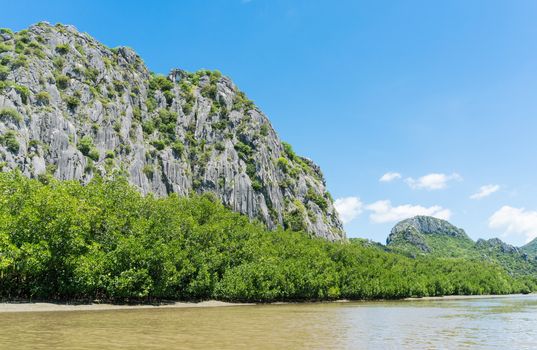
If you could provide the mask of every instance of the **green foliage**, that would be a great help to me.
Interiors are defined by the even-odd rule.
[[[13,36],[14,34],[12,30],[8,28],[0,28],[0,33],[2,34],[6,34],[10,36]]]
[[[53,66],[59,71],[60,71],[64,68],[65,64],[65,60],[61,57],[59,56],[57,56],[53,58]]]
[[[209,195],[187,198],[142,196],[123,179],[107,180],[96,178],[86,186],[73,182],[62,182],[49,178],[47,184],[26,178],[17,172],[0,173],[0,193],[11,193],[0,201],[0,297],[7,299],[24,298],[110,300],[108,301],[165,300],[196,300],[214,298],[222,300],[250,301],[307,300],[399,298],[414,296],[528,292],[536,289],[535,278],[512,278],[496,265],[459,259],[410,258],[367,245],[360,241],[334,243],[309,237],[303,233],[278,230],[269,232],[263,225],[250,222],[247,217],[230,211]]]
[[[30,90],[25,86],[20,85],[12,81],[2,81],[0,78],[0,89],[12,88],[13,89],[19,94],[23,103],[26,104],[30,95]]]
[[[151,142],[151,146],[152,145],[158,150],[162,150],[164,149],[166,145],[164,141],[160,140],[155,140]]]
[[[84,76],[89,80],[94,83],[97,83],[99,74],[99,72],[96,68],[90,67],[84,71]]]
[[[22,102],[26,104],[28,101],[29,96],[30,94],[30,90],[26,87],[21,85],[15,84],[11,86],[18,92],[18,93],[21,97]]]
[[[3,66],[0,66],[0,81],[4,81],[6,80],[8,76],[10,71],[7,67]]]
[[[5,43],[0,43],[0,53],[9,52],[14,50],[13,46],[9,45]]]
[[[22,121],[22,117],[16,109],[7,107],[5,108],[0,109],[0,119],[11,119],[12,121],[20,123]]]
[[[154,174],[154,167],[151,165],[147,164],[143,167],[142,171],[148,178],[152,179]]]
[[[173,145],[171,146],[172,150],[176,156],[177,157],[181,157],[184,151],[184,146],[182,142],[178,141],[175,142],[171,144]]]
[[[157,102],[154,96],[149,96],[146,100],[146,106],[149,113],[153,112],[157,107]]]
[[[0,136],[0,144],[4,145],[10,152],[14,153],[18,153],[20,146],[17,140],[15,131],[10,130],[1,135]]]
[[[43,105],[48,105],[50,101],[50,96],[48,92],[46,91],[42,91],[36,94],[36,96],[37,102]]]
[[[255,107],[254,103],[246,97],[245,93],[241,91],[240,91],[236,93],[236,94],[233,101],[233,105],[232,109],[235,110],[239,111],[243,110],[244,111],[248,111],[254,109]]]
[[[529,275],[537,273],[537,260],[533,259],[528,259],[520,252],[516,249],[506,250],[500,245],[502,241],[497,240],[495,245],[483,240],[481,244],[475,242],[468,237],[454,236],[442,232],[428,233],[422,233],[415,229],[409,229],[402,234],[390,236],[390,241],[387,246],[390,250],[413,257],[428,256],[439,258],[457,258],[470,260],[485,261],[500,265],[508,272],[513,275]]]
[[[262,124],[260,128],[260,134],[263,136],[267,136],[268,134],[269,128],[267,124]]]
[[[154,75],[154,74],[150,76],[149,87],[152,90],[168,91],[172,89],[173,89],[173,82],[166,77],[162,75]]]
[[[253,150],[251,146],[247,144],[240,141],[238,141],[234,146],[234,147],[237,151],[240,158],[246,161],[253,154]]]
[[[115,152],[111,150],[109,150],[105,152],[105,158],[108,159],[114,159],[115,157]]]
[[[63,55],[67,54],[69,51],[70,50],[68,44],[60,44],[55,47],[56,52],[57,52]]]
[[[63,90],[67,88],[69,85],[70,79],[68,76],[60,74],[61,75],[56,75],[55,80],[56,78],[56,83],[58,87],[58,88]]]
[[[133,110],[133,119],[138,122],[140,122],[142,121],[142,117],[141,110],[139,107],[134,107]]]
[[[317,205],[320,209],[325,210],[327,209],[328,205],[328,203],[324,196],[317,193],[311,188],[309,188],[306,195],[306,200],[311,201]]]
[[[80,140],[78,144],[78,148],[82,154],[86,156],[95,161],[99,161],[99,153],[95,146],[94,147],[93,139],[88,135],[84,135]]]
[[[290,166],[289,161],[285,158],[283,157],[279,157],[276,162],[278,167],[285,173],[287,173],[289,170]]]
[[[79,106],[81,102],[79,97],[77,96],[75,96],[67,95],[63,98],[69,108],[73,110]]]
[[[12,69],[16,69],[20,67],[27,67],[28,65],[28,61],[26,57],[26,56],[19,54],[16,58],[11,61],[11,67]]]

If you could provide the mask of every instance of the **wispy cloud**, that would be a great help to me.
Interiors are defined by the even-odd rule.
[[[335,200],[334,205],[339,214],[341,219],[344,224],[349,223],[361,214],[363,210],[363,204],[360,199],[361,198],[355,197],[347,197],[343,198],[339,198]]]
[[[462,177],[458,174],[454,173],[450,175],[441,173],[431,173],[418,178],[419,179],[408,178],[404,181],[413,189],[439,190],[447,187],[449,181],[461,181]]]
[[[386,173],[381,177],[379,179],[380,182],[390,182],[401,178],[402,176],[400,173],[396,172],[390,172]]]
[[[524,236],[526,243],[537,237],[537,211],[526,210],[525,208],[517,208],[509,206],[503,206],[489,218],[489,227],[493,229],[504,230],[504,236],[515,235]]]
[[[487,197],[496,192],[500,189],[500,185],[494,185],[490,184],[492,185],[485,185],[480,187],[479,191],[475,193],[470,196],[470,199],[474,199],[476,200],[481,199]]]
[[[390,200],[381,200],[366,206],[366,209],[372,212],[369,217],[372,222],[379,223],[383,223],[399,221],[408,218],[418,215],[426,215],[448,220],[451,216],[451,211],[442,207],[437,205],[429,207],[424,207],[420,205],[416,205],[406,204],[393,207]]]

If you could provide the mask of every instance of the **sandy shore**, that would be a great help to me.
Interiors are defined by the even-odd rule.
[[[507,294],[505,295],[451,295],[447,296],[429,297],[419,297],[421,298],[415,297],[408,298],[402,299],[408,301],[424,301],[445,300],[453,300],[476,299],[480,299],[503,298],[507,298],[518,297],[525,296],[533,294]]]
[[[146,304],[125,305],[107,304],[99,304],[95,303],[89,304],[71,304],[53,303],[39,302],[31,303],[27,302],[17,303],[0,303],[0,313],[7,312],[39,312],[62,311],[94,311],[101,310],[144,309],[167,308],[196,308],[221,307],[255,305],[256,304],[240,303],[232,303],[213,300],[198,302],[178,302],[154,305]]]
[[[9,312],[40,312],[63,311],[83,311],[116,310],[148,309],[167,308],[199,308],[218,307],[241,306],[247,306],[258,305],[254,303],[235,303],[212,300],[199,302],[176,302],[157,304],[138,304],[128,305],[99,303],[83,304],[56,303],[38,302],[10,302],[0,303],[0,313]],[[528,296],[523,294],[511,294],[507,295],[457,295],[433,297],[423,297],[419,298],[415,297],[401,299],[398,301],[443,301],[454,300],[477,299],[506,298]],[[340,300],[319,302],[322,303],[341,303],[358,302],[362,303],[373,302],[395,302],[399,300],[349,300],[344,299]],[[271,305],[307,304],[309,302],[274,302],[269,304]]]

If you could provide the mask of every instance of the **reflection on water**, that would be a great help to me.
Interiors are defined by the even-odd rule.
[[[0,313],[0,349],[254,349],[417,349],[459,348],[480,349],[537,349],[537,295],[484,299],[425,301],[371,302],[245,306],[219,308],[153,309],[101,311],[14,313]]]

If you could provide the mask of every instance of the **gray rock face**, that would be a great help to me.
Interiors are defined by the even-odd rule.
[[[144,194],[151,193],[158,195],[212,192],[229,208],[264,222],[271,228],[281,225],[331,240],[337,240],[346,237],[320,170],[311,160],[296,155],[289,145],[282,143],[265,115],[226,77],[217,72],[203,71],[191,73],[175,69],[167,77],[151,74],[137,54],[128,48],[109,49],[86,34],[78,32],[74,27],[40,23],[16,34],[4,29],[0,34],[0,168],[4,171],[17,168],[30,178],[48,174],[60,179],[75,179],[87,184],[96,174],[107,176],[120,171]]]
[[[486,240],[482,239],[478,239],[475,246],[479,249],[495,250],[502,253],[515,254],[520,254],[520,249],[504,242],[498,238],[494,238]]]
[[[456,227],[447,221],[428,216],[416,216],[397,223],[392,229],[387,239],[387,244],[389,244],[394,238],[402,236],[408,236],[410,233],[415,232],[423,234],[441,234],[470,240],[464,230]]]

